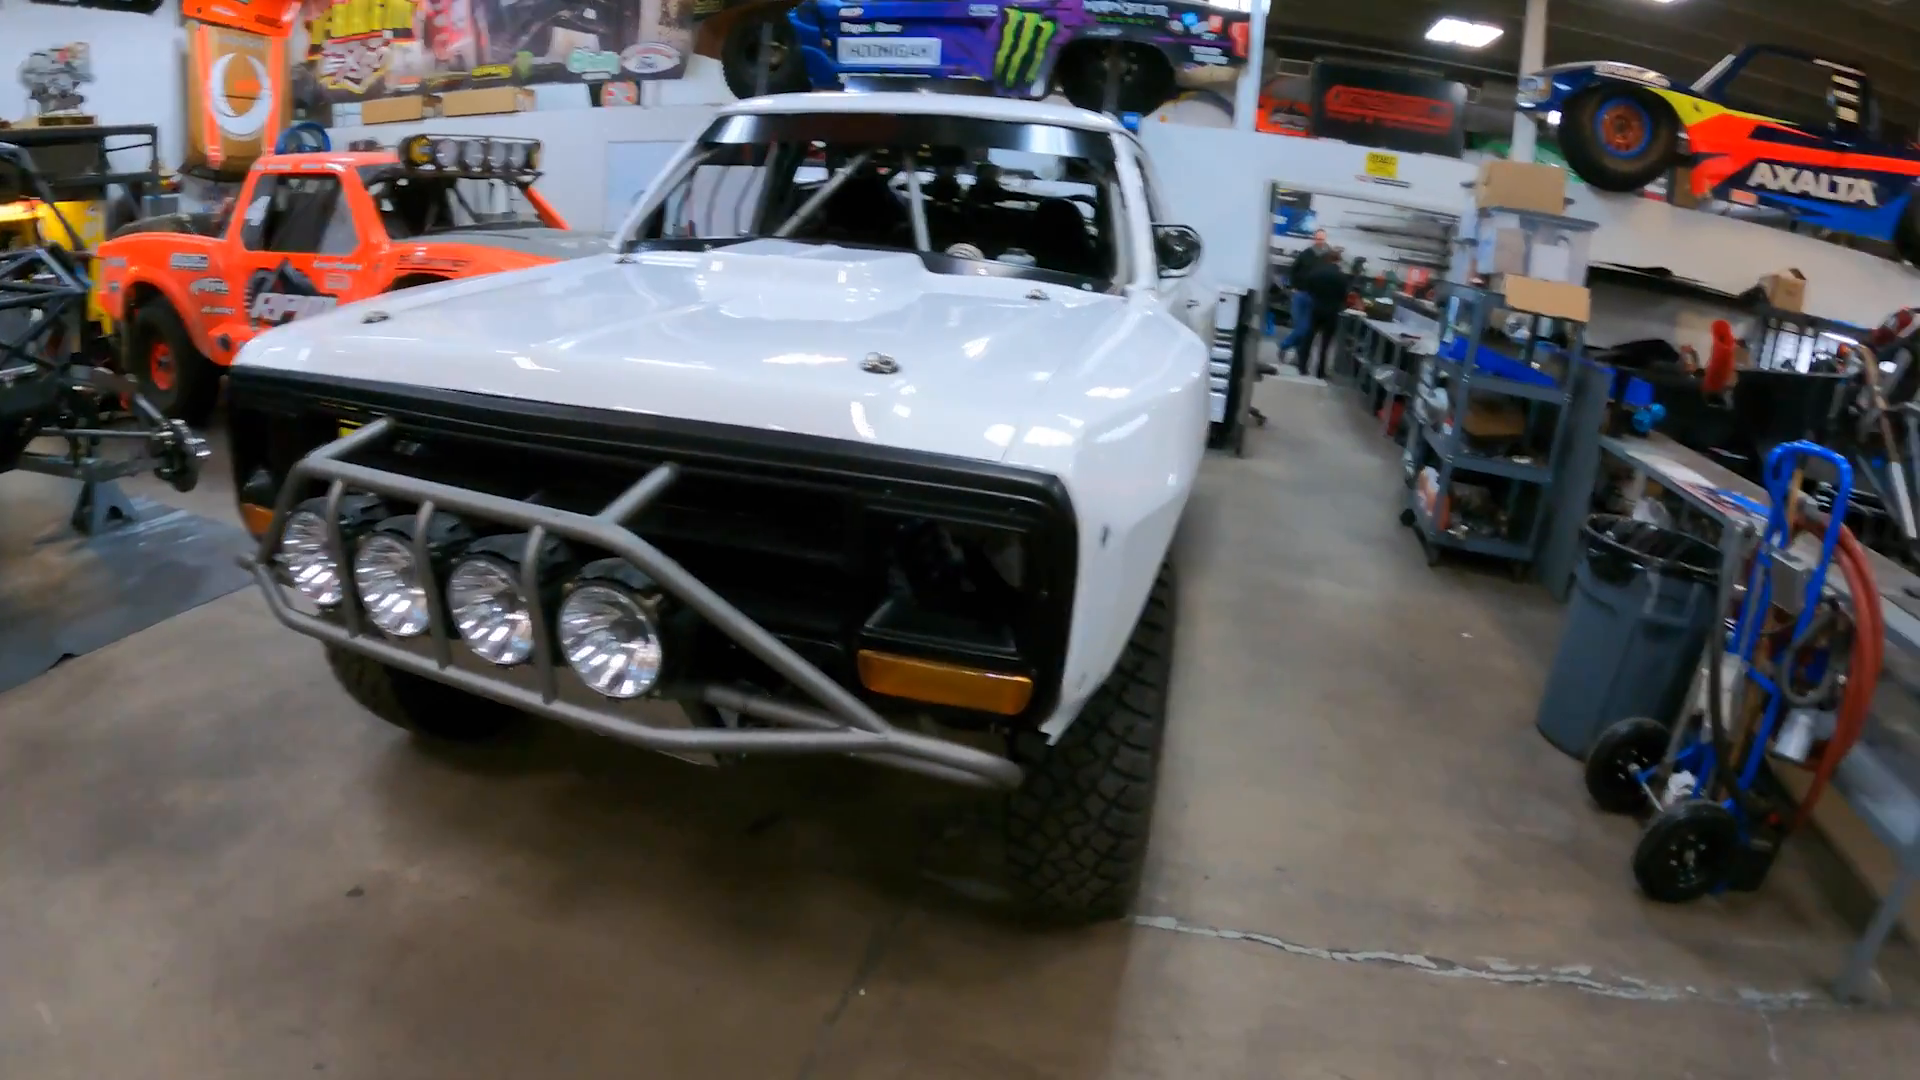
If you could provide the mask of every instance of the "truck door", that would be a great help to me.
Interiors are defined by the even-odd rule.
[[[1189,326],[1202,341],[1210,341],[1213,336],[1213,321],[1217,304],[1217,297],[1205,295],[1190,275],[1160,276],[1156,260],[1154,267],[1158,292],[1169,313]],[[1150,225],[1179,224],[1172,218],[1164,205],[1150,164],[1144,154],[1136,151],[1134,158],[1145,194]],[[1150,245],[1143,256],[1151,261],[1157,257]]]
[[[361,298],[367,287],[368,243],[355,227],[349,191],[337,172],[269,172],[261,175],[241,213],[239,249],[230,267],[231,292],[251,334],[308,315],[323,313],[343,302]]]

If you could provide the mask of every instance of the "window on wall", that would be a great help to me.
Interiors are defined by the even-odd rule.
[[[269,175],[259,180],[247,210],[241,243],[248,249],[295,254],[347,254],[355,248],[355,231],[340,179],[330,175]]]

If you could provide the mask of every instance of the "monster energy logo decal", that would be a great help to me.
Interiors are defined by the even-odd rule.
[[[992,73],[995,84],[1010,89],[1030,84],[1039,78],[1048,47],[1058,28],[1056,21],[1031,11],[1010,8],[1005,11],[1005,19]]]

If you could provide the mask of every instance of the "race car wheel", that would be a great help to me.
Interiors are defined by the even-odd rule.
[[[1599,86],[1577,95],[1564,109],[1559,128],[1559,145],[1570,166],[1587,184],[1604,191],[1633,193],[1666,173],[1677,156],[1680,124],[1672,109],[1655,94],[1635,87]]]
[[[1006,858],[1013,881],[1025,901],[1042,914],[1078,921],[1116,918],[1125,915],[1138,890],[1147,848],[1166,710],[1174,635],[1175,583],[1171,566],[1163,566],[1133,632],[1114,668],[1058,742],[1050,746],[1040,732],[1026,731],[1013,740],[1012,757],[1026,769],[1025,781],[1009,799],[1006,822]]]
[[[1057,63],[1057,83],[1062,94],[1076,107],[1098,112],[1106,107],[1109,49],[1118,49],[1118,80],[1116,107],[1120,113],[1135,113],[1145,116],[1173,98],[1177,90],[1173,68],[1163,53],[1149,46],[1138,43],[1110,44],[1105,49],[1097,39],[1068,45]]]
[[[217,402],[220,369],[197,350],[176,311],[162,298],[156,297],[140,304],[129,327],[123,360],[127,374],[135,380],[145,398],[165,416],[186,421],[190,426],[203,426],[211,416]]]
[[[434,681],[392,668],[359,653],[328,647],[328,663],[340,685],[355,702],[380,719],[396,727],[426,737],[449,741],[477,741],[497,735],[520,715],[517,710]]]
[[[798,48],[798,43],[784,5],[770,5],[743,12],[726,31],[720,49],[723,76],[730,91],[742,100],[756,95],[763,25],[771,25],[771,41],[767,75],[766,93],[806,92],[810,88]]]
[[[1907,203],[1893,232],[1892,243],[1898,256],[1907,263],[1920,267],[1920,195],[1909,194]]]

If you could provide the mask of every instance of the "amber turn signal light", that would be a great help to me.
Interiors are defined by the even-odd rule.
[[[273,508],[251,503],[240,503],[240,514],[244,525],[252,536],[257,539],[264,535],[271,526],[274,514]]]
[[[872,692],[898,698],[1010,716],[1023,712],[1032,699],[1033,683],[1028,677],[976,669],[948,663],[901,656],[861,649],[857,658],[862,684]]]

